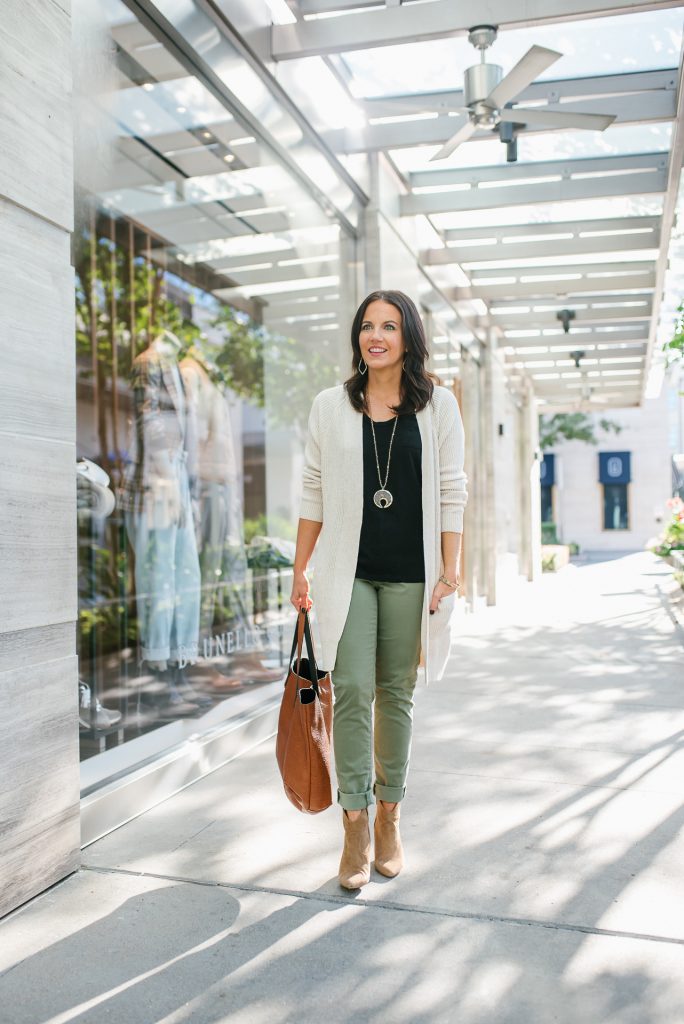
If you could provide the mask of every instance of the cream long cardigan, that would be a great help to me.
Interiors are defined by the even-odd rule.
[[[347,618],[358,556],[363,510],[363,416],[352,407],[343,385],[323,390],[314,400],[309,419],[300,517],[323,523],[316,548],[312,592],[314,614],[320,637],[319,667],[331,671],[335,665],[338,645]],[[429,616],[429,600],[442,569],[441,531],[462,532],[467,493],[464,469],[464,431],[458,405],[452,392],[438,385],[429,404],[417,416],[422,444],[422,483],[423,539],[426,584],[421,629],[421,639],[427,682],[441,679],[450,649],[450,622],[455,604],[455,595],[444,597],[436,614]]]

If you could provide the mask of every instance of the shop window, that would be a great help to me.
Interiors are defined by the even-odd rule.
[[[631,452],[599,452],[599,481],[603,488],[603,529],[608,530],[629,530],[628,495],[628,486],[631,480]]]
[[[608,530],[629,530],[628,513],[628,484],[604,484],[603,517],[603,529]]]
[[[555,455],[551,453],[545,453],[540,466],[541,500],[541,520],[547,534],[551,532],[550,528],[554,520],[553,495],[553,488],[555,484],[555,474],[556,470],[555,461]],[[545,540],[546,543],[551,543],[556,541]]]
[[[120,0],[102,6],[102,31],[112,23],[111,68],[93,64],[89,90],[97,99],[80,123],[75,156],[77,229],[73,236],[76,306],[80,705],[81,756],[85,759],[127,744],[129,750],[103,762],[127,768],[204,729],[213,729],[232,714],[231,699],[285,678],[293,612],[289,604],[303,442],[312,396],[340,379],[338,334],[354,302],[354,241],[290,170],[250,134],[249,128],[196,77],[189,74]]]
[[[553,490],[551,486],[541,486],[541,517],[542,523],[548,523],[553,522]]]
[[[150,259],[151,237],[123,219],[106,216],[92,202],[89,228],[75,247],[77,338],[79,611],[81,756],[87,757],[175,721],[197,718],[230,696],[281,678],[283,670],[282,621],[294,548],[294,525],[283,521],[269,534],[265,485],[264,350],[270,343],[269,332],[188,280],[169,274]]]

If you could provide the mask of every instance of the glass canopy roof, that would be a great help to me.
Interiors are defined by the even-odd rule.
[[[508,72],[533,43],[559,51],[564,57],[538,77],[541,81],[678,67],[682,41],[682,15],[679,9],[666,9],[621,16],[536,26],[522,29],[507,29],[492,46],[487,57]],[[463,36],[401,45],[347,52],[340,58],[352,76],[348,86],[355,97],[364,98],[459,88],[463,69],[478,62],[479,55]]]
[[[481,59],[464,33],[382,46],[379,13],[374,14],[378,45],[311,53],[276,65],[281,82],[287,82],[318,129],[339,152],[382,151],[406,180],[408,193],[401,212],[413,218],[426,246],[422,255],[430,275],[470,325],[494,323],[512,370],[530,373],[540,401],[555,404],[579,399],[590,376],[592,393],[614,404],[637,402],[658,340],[666,335],[682,286],[682,261],[668,260],[668,238],[678,207],[676,196],[682,157],[682,128],[676,111],[683,37],[682,9],[669,8],[576,20],[568,3],[569,20],[503,27],[484,57],[508,73],[533,44],[559,51],[564,56],[541,73],[516,101],[522,106],[617,114],[615,122],[604,131],[538,130],[532,125],[519,132],[514,166],[497,135],[481,130],[444,160],[432,161],[438,149],[464,122],[464,70]],[[290,0],[295,20],[334,17],[343,35],[349,22],[371,26],[370,16],[344,0]],[[572,307],[578,316],[570,334],[580,336],[587,364],[579,371],[567,355],[580,339],[565,338],[554,313]],[[319,85],[314,95],[299,85],[315,65]],[[390,25],[397,8],[384,11],[388,39],[397,36]],[[423,0],[425,22],[440,3]],[[543,4],[524,7],[530,22]],[[330,102],[336,93],[345,93],[340,103]]]
[[[573,330],[585,332],[586,350],[594,346],[591,372],[614,396],[627,381],[630,402],[637,401],[656,339],[667,329],[681,284],[681,258],[668,268],[668,245],[676,212],[684,140],[679,103],[683,15],[678,7],[576,20],[569,0],[567,21],[548,19],[543,3],[511,0],[497,38],[484,57],[508,73],[533,44],[564,54],[513,99],[521,107],[615,114],[615,122],[604,131],[559,130],[536,124],[519,126],[515,163],[496,134],[481,128],[445,160],[433,161],[438,148],[465,123],[463,71],[480,61],[463,30],[388,46],[396,24],[416,7],[426,23],[448,0],[369,5],[348,0],[217,0],[212,6],[192,0],[156,0],[148,5],[159,30],[145,29],[121,0],[105,0],[120,74],[112,116],[119,128],[116,174],[98,190],[104,208],[131,218],[158,239],[154,250],[189,266],[202,264],[221,277],[220,297],[246,308],[266,307],[283,319],[320,300],[324,314],[346,265],[339,246],[363,232],[360,213],[369,196],[373,156],[381,152],[404,186],[396,228],[414,242],[427,293],[440,298],[439,318],[449,320],[451,337],[476,343],[479,330],[495,329],[508,359],[520,370],[516,340],[530,348],[558,329],[554,310],[575,304],[579,316]],[[562,404],[577,385],[561,351],[543,354],[553,367],[532,367],[540,400]],[[280,31],[301,30],[307,45],[283,47]],[[613,327],[615,336],[601,358],[599,336]],[[600,279],[586,269],[599,263],[609,268]],[[242,19],[252,27],[243,40],[235,26]],[[557,269],[554,281],[534,269]],[[357,39],[345,50],[339,38]],[[377,36],[362,37],[372,23]]]

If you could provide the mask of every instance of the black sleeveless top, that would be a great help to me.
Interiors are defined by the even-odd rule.
[[[373,499],[375,492],[380,489],[370,419],[363,415],[363,490],[364,496],[363,517],[356,573],[356,578],[384,582],[425,582],[423,543],[422,485],[422,445],[416,414],[405,414],[398,417],[392,450],[387,487],[394,499],[388,509],[377,508]],[[384,481],[387,466],[388,452],[395,419],[382,422],[373,421],[381,474]]]

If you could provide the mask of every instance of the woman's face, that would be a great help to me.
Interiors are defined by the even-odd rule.
[[[394,306],[384,301],[377,300],[370,303],[366,308],[360,331],[359,342],[362,357],[370,369],[378,370],[390,368],[402,363],[405,355],[406,349],[403,337],[401,312]]]

